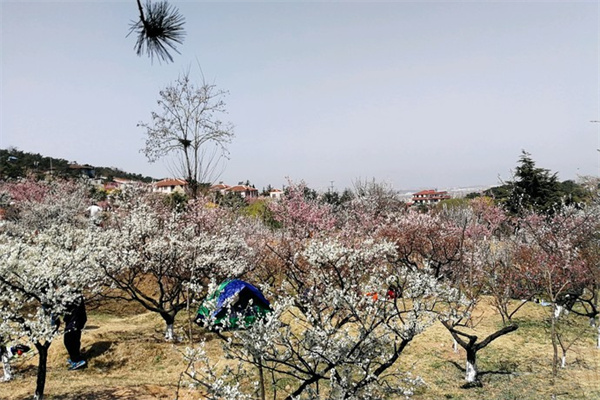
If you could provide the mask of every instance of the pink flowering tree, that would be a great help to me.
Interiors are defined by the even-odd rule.
[[[395,262],[414,269],[427,268],[436,278],[449,277],[453,272],[453,267],[461,258],[461,253],[464,237],[463,228],[439,214],[431,213],[422,213],[415,210],[409,210],[408,212],[394,215],[388,218],[388,222],[380,227],[377,234],[394,242],[396,246],[398,258]]]
[[[600,290],[600,249],[599,232],[595,231],[587,245],[582,252],[586,260],[585,264],[586,274],[589,277],[588,284],[577,297],[573,305],[569,310],[576,315],[582,317],[589,318],[589,325],[596,328],[596,347],[600,350],[600,304],[599,300]]]
[[[519,248],[517,258],[517,262],[521,273],[523,286],[535,291],[543,300],[552,304],[550,318],[551,328],[550,332],[553,346],[553,376],[556,376],[559,365],[560,327],[560,318],[566,308],[572,308],[573,304],[584,291],[585,287],[591,287],[593,283],[593,277],[589,273],[585,250],[597,229],[597,215],[586,210],[581,210],[573,208],[566,208],[551,217],[543,216],[536,214],[530,214],[521,219],[521,227],[517,234]]]
[[[286,194],[280,200],[269,203],[269,208],[273,214],[273,218],[281,224],[283,228],[282,232],[289,234],[296,238],[303,239],[311,237],[332,230],[335,226],[336,221],[330,206],[319,201],[315,198],[308,198],[305,194],[307,188],[305,182],[297,184],[291,183],[286,190]]]
[[[439,308],[439,319],[453,337],[455,348],[462,347],[466,353],[465,379],[468,385],[480,385],[477,364],[477,354],[495,340],[517,329],[517,325],[512,322],[512,317],[522,304],[511,309],[510,304],[511,291],[506,286],[500,287],[499,274],[508,261],[510,247],[506,245],[506,225],[508,217],[488,199],[482,198],[467,203],[445,207],[425,213],[410,211],[396,216],[379,230],[379,234],[393,241],[396,246],[398,257],[395,263],[431,274],[436,278],[448,284],[456,290],[456,296],[449,298],[444,307]],[[502,327],[483,336],[478,331],[479,320],[472,317],[483,296],[494,293],[495,305],[504,322]]]
[[[291,265],[295,256],[306,248],[311,239],[328,236],[336,230],[336,219],[331,206],[320,201],[316,193],[311,193],[304,182],[297,184],[291,183],[286,189],[286,194],[281,199],[269,202],[268,206],[272,218],[280,226],[269,231],[258,229],[252,240],[258,256],[255,273],[258,281],[269,282],[275,287],[280,287],[280,283],[285,279],[287,265]]]
[[[84,214],[88,201],[86,192],[87,188],[83,183],[56,180],[51,182],[27,180],[22,182],[12,183],[4,183],[0,185],[0,193],[4,194],[8,213],[6,215],[7,219],[19,222],[19,226],[26,226],[32,229],[42,229],[49,226],[62,224],[82,226],[85,222]]]
[[[490,199],[478,198],[466,205],[442,210],[440,214],[442,219],[449,223],[441,225],[458,238],[460,257],[449,265],[450,273],[446,274],[452,284],[462,295],[462,301],[452,301],[448,303],[448,310],[440,315],[440,320],[452,336],[455,342],[466,351],[465,379],[468,385],[480,385],[477,358],[478,353],[496,340],[518,329],[518,325],[512,319],[526,302],[519,302],[516,306],[512,305],[512,287],[505,285],[510,282],[504,275],[509,272],[512,247],[507,234],[509,219],[503,210],[493,204]],[[482,337],[478,330],[478,326],[482,319],[472,318],[483,296],[488,294],[493,294],[495,310],[502,316],[503,325],[497,329],[493,330]]]

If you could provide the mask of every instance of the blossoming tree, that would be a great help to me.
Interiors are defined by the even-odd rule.
[[[57,181],[51,182],[37,182],[28,180],[16,183],[4,183],[0,189],[10,197],[10,206],[13,212],[0,231],[0,316],[2,320],[0,327],[0,337],[27,337],[35,346],[39,355],[38,371],[35,398],[42,399],[44,394],[48,348],[59,333],[56,318],[64,314],[68,305],[81,296],[82,292],[92,293],[98,290],[101,279],[95,267],[97,259],[98,248],[94,240],[95,230],[86,223],[83,213],[86,203],[85,186],[72,182]]]
[[[3,321],[0,335],[12,337],[27,337],[35,346],[39,355],[37,381],[34,399],[43,399],[44,393],[48,348],[59,333],[55,318],[64,314],[68,305],[80,297],[83,291],[95,291],[98,287],[99,278],[95,271],[96,252],[91,232],[74,228],[68,225],[59,225],[40,231],[15,235],[14,231],[5,231],[0,234],[0,315]]]
[[[177,313],[189,306],[196,297],[206,293],[206,288],[211,279],[221,280],[226,277],[239,276],[245,269],[249,248],[234,228],[204,229],[193,221],[207,217],[196,212],[191,215],[172,211],[148,200],[139,193],[130,197],[120,205],[119,211],[106,229],[99,233],[98,240],[103,246],[104,252],[99,266],[107,279],[106,297],[138,302],[147,310],[158,313],[166,323],[165,339],[170,340],[174,339],[173,326]]]
[[[572,207],[568,207],[550,217],[537,214],[530,214],[523,217],[517,238],[519,246],[516,262],[520,269],[523,283],[535,291],[542,299],[551,303],[550,331],[553,348],[553,376],[557,376],[557,370],[560,364],[559,359],[560,334],[559,325],[562,312],[571,307],[584,292],[585,288],[593,287],[595,277],[590,272],[585,250],[597,229],[598,216],[590,209],[582,210]],[[566,348],[562,346],[565,353]]]
[[[267,393],[277,398],[293,399],[298,398],[379,398],[409,396],[419,381],[396,368],[396,362],[413,338],[435,321],[434,306],[453,293],[430,274],[398,267],[388,262],[396,256],[394,246],[384,241],[365,240],[349,245],[332,238],[312,239],[293,259],[287,259],[280,295],[274,306],[274,312],[248,329],[232,333],[228,341],[223,341],[225,356],[240,363],[217,375],[202,348],[190,353],[189,376],[203,388],[209,399],[226,395],[230,398],[248,398],[258,391],[264,399]],[[252,375],[248,366],[254,366],[261,377],[264,372],[270,377],[268,387],[264,388],[266,379]],[[392,283],[403,296],[389,295],[388,290]],[[256,386],[239,384],[247,379],[263,383]]]

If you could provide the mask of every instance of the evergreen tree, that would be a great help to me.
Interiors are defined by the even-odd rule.
[[[557,173],[552,173],[547,169],[536,167],[535,163],[532,159],[530,154],[525,151],[523,151],[514,175],[515,180],[508,182],[509,191],[509,195],[506,202],[506,207],[509,212],[520,215],[528,211],[532,211],[542,214],[551,215],[562,207],[562,196],[561,185],[557,178]]]

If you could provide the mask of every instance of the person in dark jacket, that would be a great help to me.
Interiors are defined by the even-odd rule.
[[[67,311],[63,319],[65,324],[64,337],[64,345],[69,355],[68,363],[70,370],[75,370],[83,368],[86,366],[86,362],[83,358],[80,351],[82,330],[87,322],[87,316],[83,297],[81,297],[67,307]]]

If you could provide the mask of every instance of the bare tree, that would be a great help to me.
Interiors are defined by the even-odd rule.
[[[152,119],[150,123],[141,122],[137,125],[146,130],[147,137],[145,146],[142,150],[150,162],[169,156],[174,156],[173,165],[177,172],[187,180],[191,196],[196,197],[200,183],[211,183],[219,176],[215,176],[222,161],[228,157],[228,145],[234,136],[232,124],[219,120],[219,115],[226,112],[224,98],[228,93],[203,80],[199,87],[192,82],[189,71],[182,75],[172,84],[160,91],[158,103],[159,111],[151,113]]]

